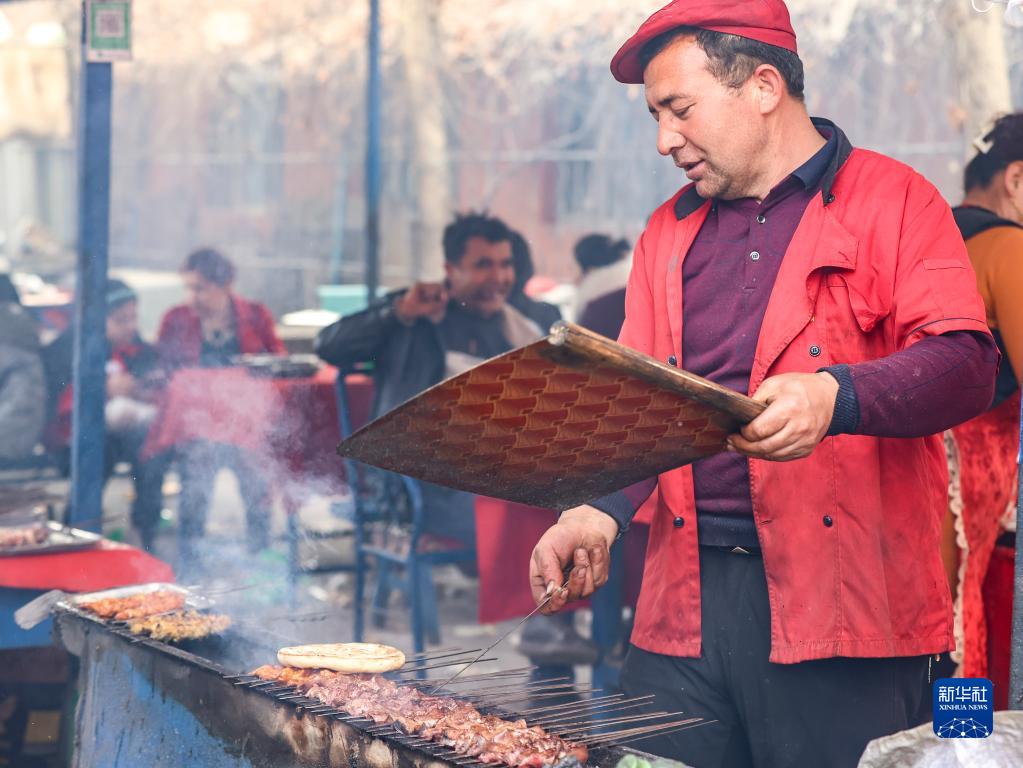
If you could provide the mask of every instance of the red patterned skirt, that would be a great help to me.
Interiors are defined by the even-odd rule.
[[[1002,530],[1006,515],[1015,512],[1018,449],[1020,436],[1020,396],[1019,391],[995,408],[952,430],[948,442],[950,466],[950,506],[954,519],[960,559],[955,621],[957,648],[953,657],[961,666],[960,675],[968,677],[989,677],[988,632],[982,589],[997,539]],[[1012,611],[1011,594],[1004,606],[987,606],[988,614]]]

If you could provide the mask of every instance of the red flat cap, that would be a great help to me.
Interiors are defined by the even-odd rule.
[[[783,0],[675,0],[648,18],[637,31],[618,51],[611,62],[611,70],[614,77],[622,83],[643,83],[643,68],[638,54],[647,42],[663,33],[680,26],[690,26],[740,36],[796,52],[797,44],[788,9]]]

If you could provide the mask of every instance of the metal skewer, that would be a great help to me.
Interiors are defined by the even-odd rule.
[[[646,705],[652,696],[636,700],[628,700],[605,703],[579,710],[572,711],[568,714],[562,714],[553,717],[537,718],[526,718],[527,722],[544,727],[585,714],[607,714],[612,712],[623,711]]]
[[[521,717],[546,712],[551,712],[576,708],[586,707],[595,703],[615,700],[620,701],[625,699],[625,694],[612,694],[600,697],[594,697],[584,701],[534,708],[523,710],[518,713]],[[653,694],[649,696],[640,698],[653,698]]]
[[[599,746],[623,743],[623,739],[635,740],[639,738],[644,738],[676,728],[683,726],[689,726],[700,723],[707,723],[701,718],[689,718],[672,722],[627,729],[589,739],[583,741],[589,746]]]
[[[571,565],[566,568],[564,573],[565,579],[560,587],[549,589],[547,594],[534,609],[509,630],[501,635],[498,639],[482,652],[477,658],[473,660],[449,679],[438,684],[430,691],[431,694],[450,684],[471,666],[479,661],[496,646],[517,630],[527,621],[542,609],[558,594],[566,589],[570,580]]]

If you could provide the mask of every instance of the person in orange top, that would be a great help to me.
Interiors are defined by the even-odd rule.
[[[992,677],[997,697],[1005,707],[1008,682],[1008,666],[989,667],[995,654],[1007,658],[1006,638],[995,639],[996,653],[991,654],[982,588],[999,534],[1016,497],[1017,457],[1020,423],[1020,382],[1023,377],[1023,168],[1023,112],[1002,116],[975,145],[978,152],[965,169],[963,204],[953,211],[964,238],[985,306],[987,322],[1002,354],[993,405],[986,412],[951,431],[948,442],[952,480],[949,510],[944,526],[943,553],[955,599],[957,652],[952,657],[966,677]],[[1010,603],[998,608],[1011,613]]]

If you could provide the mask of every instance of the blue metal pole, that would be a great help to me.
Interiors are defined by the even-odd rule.
[[[379,278],[379,219],[381,188],[380,128],[381,116],[380,31],[380,13],[379,0],[370,0],[370,13],[368,37],[367,126],[367,141],[365,175],[366,207],[366,254],[365,273],[368,305],[375,300]]]
[[[105,331],[109,232],[112,70],[110,63],[86,63],[83,41],[78,134],[78,247],[73,368],[73,381],[71,522],[86,521],[88,527],[98,530],[100,525],[104,467],[105,428],[104,419],[105,389],[105,365],[108,352]]]

